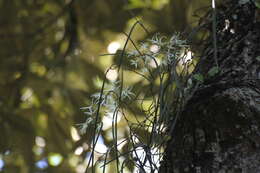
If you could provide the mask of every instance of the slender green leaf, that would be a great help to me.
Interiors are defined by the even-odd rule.
[[[200,82],[203,82],[204,80],[204,79],[203,75],[198,73],[199,74],[196,74],[192,77],[195,77],[193,78]]]
[[[215,66],[211,68],[208,72],[208,73],[210,77],[214,76],[219,72],[219,68]]]

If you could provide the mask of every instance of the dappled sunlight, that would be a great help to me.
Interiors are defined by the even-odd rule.
[[[81,155],[84,150],[83,147],[80,146],[79,148],[78,146],[74,152],[75,155]]]
[[[57,153],[50,153],[48,157],[48,163],[52,166],[56,166],[60,165],[63,160],[63,158],[61,154]]]
[[[75,127],[72,126],[70,130],[71,136],[74,142],[75,141],[81,140],[80,139],[80,134],[79,136],[78,132]]]
[[[39,136],[36,136],[35,141],[36,145],[40,147],[45,147],[46,143],[44,138]]]
[[[107,147],[104,143],[104,140],[102,136],[99,136],[97,142],[96,146],[95,147],[95,151],[99,153],[104,153],[102,154],[106,153],[108,148]]]
[[[87,165],[85,164],[80,164],[76,166],[76,173],[85,173],[85,171],[87,167]]]
[[[159,46],[154,44],[155,45],[151,45],[150,47],[150,51],[154,53],[158,53],[160,49],[160,47]]]
[[[109,69],[109,70],[106,75],[106,78],[111,81],[116,81],[118,77],[118,70],[116,69]]]
[[[5,165],[5,164],[4,160],[0,157],[0,171],[2,171],[2,170]]]
[[[121,120],[122,116],[122,113],[118,112],[116,116],[116,112],[114,115],[114,112],[109,112],[107,113],[103,116],[102,123],[103,121],[103,125],[102,129],[104,130],[108,130],[106,129],[111,128],[113,122],[116,123],[117,123]],[[116,120],[114,119],[117,118]]]
[[[157,68],[161,63],[161,60],[157,58],[153,59],[150,59],[148,65],[149,63],[149,66],[153,68]]]
[[[158,173],[158,170],[156,170],[160,165],[160,151],[158,149],[154,148],[148,151],[147,152],[147,148],[143,148],[146,146],[142,147],[139,147],[135,148],[135,152],[132,153],[133,157],[137,159],[142,163],[143,163],[142,168],[143,168],[145,172],[149,172],[153,171],[154,173]],[[142,169],[136,167],[134,172],[137,173]]]
[[[30,88],[24,88],[24,90],[22,91],[24,91],[22,96],[21,99],[23,101],[30,101],[28,102],[33,101],[31,99],[33,94],[33,90]]]
[[[39,101],[36,95],[35,94],[33,89],[28,87],[26,87],[22,89],[22,93],[21,100],[22,102],[21,107],[26,108],[34,107],[35,105],[35,107],[39,106]]]
[[[40,76],[44,76],[45,75],[47,71],[46,67],[38,63],[35,62],[31,64],[30,67],[31,72]]]
[[[122,151],[122,149],[128,142],[127,138],[121,138],[123,139],[119,139],[117,142],[117,146],[119,151]]]
[[[117,52],[117,51],[120,47],[121,46],[119,42],[112,42],[108,45],[107,50],[110,54],[113,54]]]
[[[180,60],[181,65],[186,65],[184,64],[191,63],[192,62],[193,54],[191,51],[187,51],[189,52],[184,52],[181,56],[182,58]]]
[[[48,167],[48,163],[46,159],[41,159],[43,160],[40,160],[35,163],[36,167],[41,168],[39,169],[44,169]]]

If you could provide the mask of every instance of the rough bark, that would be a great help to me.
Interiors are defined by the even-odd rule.
[[[218,44],[218,60],[220,71],[216,76],[207,78],[206,80],[196,91],[185,107],[172,134],[172,138],[167,144],[165,152],[164,159],[161,164],[160,173],[173,173],[177,172],[200,173],[260,173],[260,62],[256,57],[260,56],[260,23],[256,16],[259,11],[252,3],[239,4],[238,1],[230,1],[220,8],[217,14],[218,18],[217,32]],[[212,41],[209,39],[195,73],[200,73],[207,77],[207,73],[214,64]],[[229,21],[229,27],[225,29],[225,20]]]

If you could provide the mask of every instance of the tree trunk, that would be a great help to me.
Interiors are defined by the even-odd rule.
[[[259,8],[256,8],[253,2],[248,2],[240,5],[238,1],[230,1],[218,8],[217,17],[217,32],[218,54],[217,60],[219,65],[219,73],[213,77],[209,77],[208,72],[215,64],[213,56],[214,52],[211,39],[209,39],[199,63],[195,69],[195,73],[201,73],[206,79],[195,92],[191,99],[189,100],[181,114],[176,126],[171,135],[172,139],[168,141],[163,160],[160,169],[160,173],[180,173],[184,172],[193,173],[260,173],[260,33]]]

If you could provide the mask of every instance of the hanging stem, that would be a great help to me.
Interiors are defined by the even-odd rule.
[[[216,11],[215,0],[212,0],[212,7],[213,11],[212,20],[213,20],[212,24],[213,36],[213,40],[214,54],[214,58],[216,66],[219,67],[217,57],[217,45],[216,30],[216,26],[217,28],[216,23]]]

